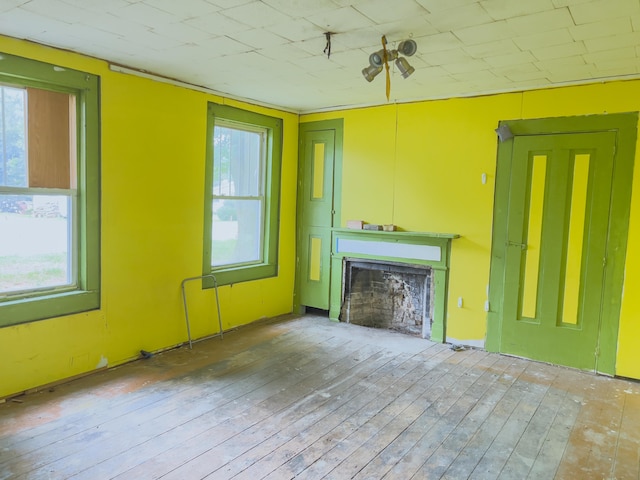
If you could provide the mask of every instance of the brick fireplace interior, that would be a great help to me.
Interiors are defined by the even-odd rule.
[[[429,266],[364,259],[344,258],[343,279],[343,299],[340,317],[341,321],[369,327],[388,329],[424,338],[430,338],[433,315],[434,283],[432,270]]]

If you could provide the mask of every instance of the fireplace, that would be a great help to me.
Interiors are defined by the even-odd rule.
[[[460,237],[455,234],[417,232],[386,232],[337,228],[332,230],[332,242],[329,316],[332,320],[393,329],[441,342],[445,341],[445,325],[449,263],[452,239]]]
[[[388,329],[423,338],[430,338],[433,315],[434,284],[431,267],[424,265],[416,265],[394,262],[344,257],[343,262],[343,302],[340,314],[340,321],[370,327]]]

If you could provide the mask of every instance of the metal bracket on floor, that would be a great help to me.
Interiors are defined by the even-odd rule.
[[[192,342],[190,329],[190,325],[186,295],[185,288],[185,284],[191,281],[202,280],[206,278],[210,278],[213,280],[215,293],[217,310],[219,327],[220,334],[220,338],[223,339],[223,331],[220,310],[220,306],[218,292],[218,286],[216,278],[213,274],[204,275],[195,277],[191,277],[184,279],[181,283],[182,294],[185,316],[189,344],[189,348],[192,349]]]

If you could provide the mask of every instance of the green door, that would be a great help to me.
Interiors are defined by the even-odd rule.
[[[301,148],[299,178],[298,212],[298,304],[325,310],[329,310],[329,295],[331,235],[335,212],[334,207],[334,187],[335,129],[325,130],[301,130]]]
[[[589,370],[597,370],[599,337],[605,322],[617,322],[618,318],[603,318],[602,313],[613,174],[616,134],[612,132],[521,136],[514,137],[510,170],[504,262],[504,297],[500,351],[543,361]]]

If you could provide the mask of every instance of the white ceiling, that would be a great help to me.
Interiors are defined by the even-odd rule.
[[[384,73],[368,84],[360,73],[367,64],[369,54],[381,48],[381,35],[386,35],[391,49],[401,40],[411,37],[418,43],[418,52],[408,59],[417,71],[406,80],[392,67],[391,101],[407,101],[546,87],[552,85],[634,76],[640,74],[640,0],[0,0],[0,33],[91,55],[117,64],[151,72],[233,96],[303,112],[336,107],[386,103]],[[334,32],[330,59],[324,53],[326,31]]]

